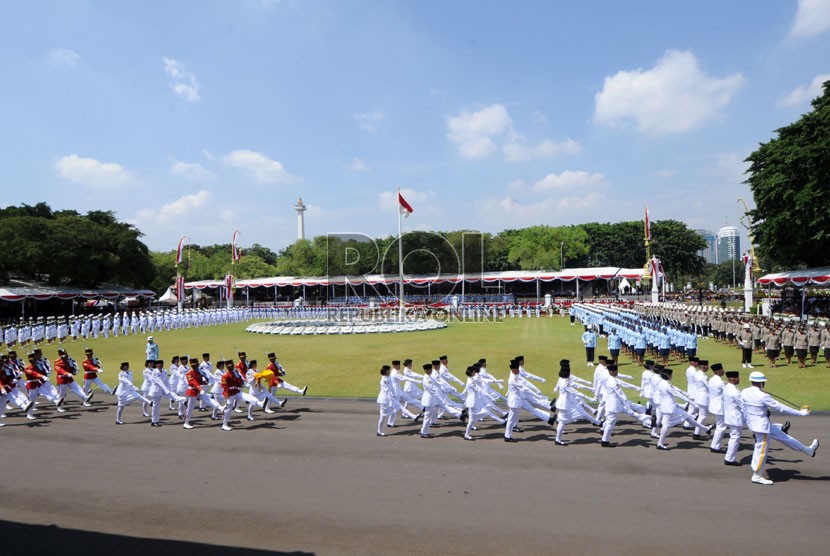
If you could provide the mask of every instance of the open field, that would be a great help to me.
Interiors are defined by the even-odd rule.
[[[488,360],[488,369],[498,377],[506,378],[508,361],[517,354],[525,354],[527,370],[552,380],[556,375],[560,358],[571,359],[574,374],[588,379],[594,370],[584,366],[584,350],[580,341],[581,327],[568,325],[568,320],[557,316],[540,318],[515,318],[493,323],[452,323],[444,330],[390,334],[374,334],[331,336],[270,336],[243,332],[247,324],[238,324],[154,333],[162,357],[167,361],[173,354],[199,356],[205,351],[211,352],[213,360],[235,357],[237,349],[246,350],[249,358],[264,362],[267,351],[275,351],[288,372],[287,381],[298,386],[309,385],[309,395],[355,398],[376,396],[380,365],[395,359],[413,358],[418,371],[421,364],[444,354],[449,355],[450,369],[461,378],[467,365],[483,357]],[[792,401],[795,405],[808,404],[815,410],[830,411],[830,369],[826,369],[821,356],[818,365],[801,371],[792,366],[768,369],[766,359],[756,354],[754,358],[756,368],[767,373],[769,390]],[[88,341],[107,369],[101,378],[113,385],[120,361],[129,361],[134,371],[139,371],[143,365],[146,336],[130,336]],[[721,361],[728,370],[740,370],[740,351],[709,340],[700,340],[698,354],[712,363]],[[673,362],[676,385],[685,386],[684,364]],[[65,346],[78,361],[83,358],[83,342],[70,343]],[[639,376],[641,371],[621,356],[621,373]],[[44,351],[53,359],[56,355],[56,346],[47,346]],[[608,353],[602,338],[597,353]],[[749,385],[744,371],[743,387]]]
[[[830,491],[826,448],[812,459],[773,443],[768,468],[773,487],[750,483],[751,444],[747,433],[738,456],[744,467],[730,467],[687,433],[676,431],[668,438],[673,451],[658,452],[645,430],[625,420],[616,430],[617,448],[601,449],[595,428],[584,424],[567,426],[569,447],[554,446],[551,426],[525,418],[516,445],[502,442],[503,428],[485,424],[474,442],[464,442],[459,421],[442,421],[434,439],[422,440],[412,424],[402,425],[385,438],[375,437],[376,405],[370,401],[292,398],[285,410],[269,416],[258,412],[255,423],[236,418],[235,431],[224,432],[202,412],[197,414],[195,430],[184,431],[175,416],[163,410],[162,428],[150,428],[137,406],[127,407],[124,426],[115,426],[112,400],[100,395],[91,408],[80,408],[74,400],[64,415],[47,408],[35,423],[14,414],[1,431],[3,467],[9,471],[0,499],[1,554],[12,556],[67,554],[151,554],[249,556],[279,553],[372,555],[475,554],[628,554],[642,556],[682,553],[825,554],[829,521],[825,507]],[[794,418],[791,433],[804,441],[827,435],[830,416]]]

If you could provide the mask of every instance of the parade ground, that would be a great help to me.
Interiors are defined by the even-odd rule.
[[[163,411],[162,428],[151,428],[136,405],[127,408],[124,426],[114,426],[114,400],[100,392],[89,409],[70,402],[66,414],[39,408],[37,421],[28,421],[15,410],[6,417],[0,459],[6,472],[0,499],[0,553],[10,556],[48,554],[171,554],[182,555],[337,554],[372,555],[477,554],[675,554],[679,553],[824,554],[830,537],[827,501],[830,494],[830,469],[824,444],[814,459],[773,444],[767,468],[774,485],[763,486],[750,483],[752,444],[746,431],[739,455],[744,467],[724,467],[722,457],[678,428],[669,437],[670,452],[657,451],[646,430],[627,420],[617,428],[614,448],[601,448],[595,427],[570,424],[567,447],[554,446],[552,427],[524,415],[516,444],[502,442],[503,428],[493,424],[474,432],[478,440],[465,443],[460,422],[443,420],[432,439],[421,439],[416,426],[405,420],[385,438],[376,437],[377,406],[374,401],[291,397],[284,409],[270,416],[257,411],[254,423],[237,416],[233,431],[223,432],[207,413],[196,413],[194,430],[183,430],[175,414]],[[830,415],[791,418],[791,434],[808,443],[816,436],[829,443]]]

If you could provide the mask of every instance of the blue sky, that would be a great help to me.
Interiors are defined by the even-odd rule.
[[[0,159],[1,205],[46,201],[54,208],[115,210],[119,218],[137,224],[152,250],[173,250],[182,234],[199,244],[228,243],[237,229],[243,246],[257,242],[277,250],[296,240],[296,201],[304,197],[307,236],[348,231],[383,237],[397,232],[395,188],[400,187],[415,210],[404,229],[497,231],[537,224],[557,225],[641,219],[646,204],[653,220],[676,218],[697,229],[739,224],[738,196],[753,204],[743,180],[744,158],[778,128],[799,118],[830,74],[830,0],[657,2],[331,1],[140,1],[6,2],[0,26]]]

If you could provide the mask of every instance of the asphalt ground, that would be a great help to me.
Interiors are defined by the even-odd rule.
[[[66,414],[39,408],[37,421],[27,421],[18,409],[8,413],[0,433],[0,461],[4,477],[0,491],[0,554],[7,556],[46,554],[216,554],[220,555],[303,554],[407,555],[412,554],[676,554],[680,553],[827,554],[830,537],[828,446],[812,458],[773,444],[767,471],[775,486],[761,486],[750,483],[751,439],[746,430],[739,457],[744,467],[724,467],[722,457],[680,429],[669,436],[670,452],[659,452],[645,429],[623,417],[614,438],[617,448],[602,448],[593,425],[567,426],[567,448],[554,445],[552,427],[525,414],[515,444],[503,443],[503,427],[483,424],[475,442],[462,441],[463,427],[457,420],[441,421],[433,439],[421,439],[416,425],[405,420],[385,438],[376,437],[377,406],[371,401],[290,397],[286,408],[271,415],[257,411],[254,423],[237,414],[233,431],[225,432],[205,413],[196,413],[194,430],[184,430],[173,412],[162,411],[162,428],[151,428],[136,404],[125,409],[125,425],[115,426],[113,399],[99,392],[90,409],[68,400]],[[829,442],[830,415],[792,418],[792,434],[808,444],[815,436]]]

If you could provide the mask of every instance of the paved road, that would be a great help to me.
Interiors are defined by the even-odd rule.
[[[826,554],[830,533],[828,451],[822,448],[815,459],[774,445],[768,473],[778,483],[769,488],[749,483],[750,469],[723,466],[721,457],[680,431],[670,436],[671,452],[658,452],[644,430],[629,422],[618,429],[618,448],[602,449],[591,426],[569,426],[570,447],[554,446],[551,427],[539,421],[523,420],[518,444],[504,444],[500,427],[483,427],[476,442],[463,442],[461,423],[444,421],[433,439],[420,439],[415,426],[407,423],[385,438],[375,437],[376,404],[365,401],[290,398],[286,410],[270,416],[259,412],[253,424],[238,418],[235,431],[224,432],[202,412],[193,431],[183,430],[174,415],[165,415],[163,428],[150,428],[135,405],[126,410],[127,425],[114,426],[114,408],[102,394],[90,409],[71,404],[64,415],[44,409],[42,418],[31,423],[12,411],[0,433],[0,463],[5,471],[0,496],[0,536],[3,555],[87,552],[249,555],[272,553],[381,555],[590,553],[595,554],[670,554],[688,550],[700,554],[725,551],[764,554]],[[804,441],[819,437],[830,443],[828,415],[793,419],[792,433]],[[746,465],[752,453],[747,434],[740,455]]]

